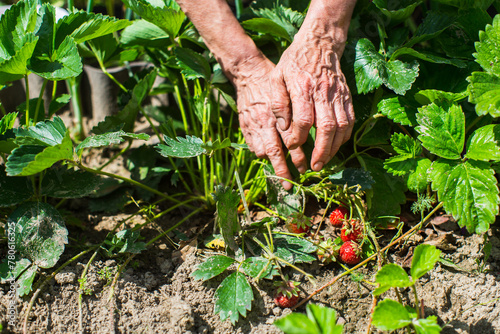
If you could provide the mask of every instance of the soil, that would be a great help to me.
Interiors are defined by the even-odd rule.
[[[253,282],[254,299],[251,312],[233,326],[228,320],[221,322],[218,315],[214,313],[213,295],[224,274],[205,282],[194,280],[190,275],[207,255],[206,249],[195,241],[208,217],[198,217],[189,221],[180,230],[189,240],[176,249],[166,237],[132,259],[118,279],[113,298],[108,301],[113,275],[127,257],[106,258],[100,253],[89,266],[81,308],[83,331],[89,333],[281,333],[272,322],[292,311],[275,306],[272,299],[273,284],[263,279],[258,285]],[[485,264],[483,248],[485,237],[478,235],[464,235],[447,219],[440,217],[433,226],[413,236],[411,240],[388,253],[388,260],[408,267],[414,245],[423,242],[433,243],[443,250],[445,258],[455,263],[455,267],[439,264],[419,281],[417,287],[426,315],[436,315],[444,333],[500,333],[500,230],[494,226],[486,235],[492,246],[491,254]],[[28,333],[79,333],[79,279],[92,254],[88,253],[60,271],[42,292],[32,308],[28,323]],[[335,308],[346,333],[365,333],[373,303],[371,292],[374,287],[365,282],[345,277],[315,296],[312,301]],[[123,213],[111,216],[81,214],[84,229],[70,225],[70,236],[84,243],[99,243],[117,223],[130,217]],[[329,281],[344,270],[337,264],[322,265],[314,263],[303,268],[317,278],[316,285],[311,284],[300,274],[289,272],[295,280],[300,280],[303,297]],[[148,240],[181,219],[175,215],[158,221],[151,229],[142,228],[141,233]],[[0,290],[0,318],[6,319],[8,286]],[[22,333],[22,317],[18,316],[16,328],[6,327],[6,321],[2,320],[4,332]],[[357,272],[369,280],[376,271],[375,262]],[[68,248],[58,264],[62,264],[82,249]],[[23,314],[29,302],[28,298],[17,299],[18,314]],[[141,216],[135,216],[125,222],[128,227],[145,221]],[[410,291],[403,291],[403,298],[411,302]],[[389,292],[382,298],[396,298]],[[390,233],[381,239],[381,244],[390,237]],[[179,242],[175,234],[171,234],[172,239]],[[296,311],[304,312],[304,306]]]

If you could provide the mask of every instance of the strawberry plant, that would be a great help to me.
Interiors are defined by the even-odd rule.
[[[375,308],[372,315],[372,322],[374,326],[382,330],[391,331],[405,327],[412,328],[418,333],[441,333],[441,327],[437,324],[437,320],[436,316],[428,316],[426,319],[420,312],[420,303],[417,292],[416,287],[417,280],[433,269],[440,256],[441,252],[431,245],[420,245],[415,248],[411,265],[411,279],[403,268],[395,264],[387,264],[378,271],[375,277],[375,282],[380,286],[372,293],[376,296],[379,296],[391,288],[397,289],[410,287],[414,292],[415,302],[414,307],[406,306],[402,305],[401,300],[397,301],[390,299],[385,299],[379,302]]]
[[[292,313],[275,321],[274,324],[286,334],[300,333],[323,334],[339,334],[343,332],[343,325],[337,323],[337,314],[335,310],[331,308],[310,303],[306,308],[306,315],[299,313]]]

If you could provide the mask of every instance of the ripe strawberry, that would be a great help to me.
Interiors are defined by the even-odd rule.
[[[343,242],[352,241],[359,242],[363,240],[364,236],[364,230],[363,225],[360,220],[353,219],[350,221],[345,221],[343,226],[341,230],[341,238]]]
[[[302,213],[295,213],[290,216],[286,223],[286,226],[289,232],[298,234],[302,233],[306,233],[309,231],[311,224],[310,219],[307,217]]]
[[[331,224],[335,227],[342,227],[345,217],[349,214],[349,210],[344,207],[340,206],[333,210],[329,217]]]
[[[278,286],[274,299],[276,305],[282,308],[290,308],[295,306],[298,302],[300,293],[297,287],[300,283],[292,281],[288,281],[284,282],[277,282],[274,284]]]
[[[360,262],[361,260],[361,250],[359,244],[356,243],[352,241],[347,241],[341,246],[339,254],[340,260],[345,263],[350,265],[354,265]]]
[[[327,264],[333,262],[335,262],[338,255],[339,255],[339,251],[340,247],[339,245],[335,245],[334,241],[332,239],[328,239],[319,243],[317,252],[318,258],[322,263]]]

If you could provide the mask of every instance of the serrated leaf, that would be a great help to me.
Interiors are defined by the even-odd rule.
[[[221,255],[216,255],[209,258],[204,262],[197,267],[197,268],[191,275],[194,279],[206,281],[224,272],[229,266],[235,262],[235,260],[229,257]]]
[[[19,275],[31,265],[31,261],[25,258],[21,258],[20,259],[18,255],[14,255],[14,258],[9,259],[8,257],[4,257],[0,265],[0,283],[3,284],[7,283],[18,277]],[[13,265],[13,270],[12,268]]]
[[[50,167],[55,163],[62,160],[69,160],[73,158],[73,146],[68,132],[60,144],[53,146],[46,147],[35,145],[22,145],[12,151],[7,160],[6,167],[7,175],[12,176],[24,176],[36,174]]]
[[[97,190],[102,183],[102,179],[98,175],[84,171],[64,168],[49,169],[44,176],[41,184],[40,195],[58,198],[79,198],[87,196]]]
[[[335,310],[331,308],[320,305],[309,303],[306,308],[307,316],[311,320],[316,324],[319,329],[318,333],[325,334],[341,334],[343,330],[343,325],[337,325],[337,314]]]
[[[79,155],[84,148],[91,148],[107,146],[113,144],[118,144],[122,142],[127,138],[143,140],[148,140],[150,136],[144,133],[139,134],[131,133],[120,130],[121,131],[112,132],[91,136],[86,138],[77,146],[75,150]]]
[[[0,59],[0,85],[20,79],[29,73],[28,65],[31,57],[35,49],[38,39],[34,34],[30,33],[25,36],[24,40],[24,44],[9,57],[5,59]]]
[[[454,93],[431,89],[421,90],[417,93],[416,93],[414,97],[416,101],[423,105],[433,103],[440,104],[444,102],[459,102],[463,100],[468,96],[468,92],[464,91],[460,93]]]
[[[17,284],[20,284],[19,285],[16,291],[18,296],[21,297],[28,295],[31,292],[33,283],[37,272],[38,266],[36,265],[32,265],[32,266],[22,273],[22,274],[17,280]]]
[[[171,43],[169,36],[164,30],[154,24],[142,19],[132,21],[132,24],[123,30],[120,35],[120,43],[128,47],[141,46],[155,48],[161,48],[169,46]]]
[[[181,70],[181,73],[189,80],[197,79],[198,78],[202,78],[206,80],[210,80],[211,73],[211,69],[209,64],[207,60],[200,54],[190,49],[177,47],[175,50],[176,60]]]
[[[266,18],[253,18],[242,22],[242,25],[245,29],[254,31],[260,33],[265,34],[269,34],[273,36],[285,39],[289,42],[293,42],[293,36],[288,35],[288,31],[279,24],[270,19]]]
[[[124,0],[125,4],[143,19],[156,25],[169,34],[172,39],[177,37],[182,24],[185,18],[185,14],[180,10],[176,4],[174,6],[174,1],[171,1],[170,7],[164,3],[166,2],[155,1],[154,3],[143,0]]]
[[[438,199],[443,202],[445,210],[455,218],[460,226],[466,226],[469,232],[483,233],[487,231],[489,227],[495,220],[495,216],[499,214],[500,197],[496,178],[493,171],[488,163],[474,160],[468,160],[464,162],[451,161],[444,159],[439,159],[433,163],[429,175],[432,182],[432,189],[438,193]]]
[[[15,50],[19,50],[24,43],[24,38],[26,34],[34,32],[37,18],[37,10],[36,8],[37,2],[33,0],[27,0],[25,1],[19,1],[8,8],[3,14],[0,20],[0,61],[7,59],[15,53]]]
[[[55,117],[54,119],[40,122],[35,125],[28,128],[21,127],[14,130],[17,145],[30,145],[53,146],[61,144],[66,134],[67,130],[61,118]]]
[[[390,175],[385,171],[382,160],[367,156],[363,156],[366,167],[375,181],[371,189],[367,191],[368,211],[370,217],[373,217],[399,214],[401,211],[400,205],[406,203],[406,197],[405,193],[406,189],[405,184],[403,179]]]
[[[4,116],[0,119],[0,136],[5,134],[7,130],[9,130],[13,128],[15,124],[16,119],[18,114],[17,112],[12,112],[14,113],[9,113]]]
[[[367,93],[379,87],[383,84],[398,94],[403,95],[412,85],[418,75],[419,64],[415,61],[411,63],[406,63],[399,60],[394,60],[386,61],[384,57],[377,51],[370,40],[363,38],[358,41],[356,45],[356,58],[354,64],[354,68],[356,79],[356,85],[359,93]]]
[[[381,288],[387,288],[398,287],[402,288],[411,286],[412,284],[408,275],[400,266],[395,264],[390,263],[383,266],[377,273],[375,279],[376,284],[377,283],[381,285],[372,293],[376,296],[380,295],[381,293],[386,291],[387,289],[383,290],[383,292]]]
[[[297,263],[308,263],[316,260],[316,256],[310,255],[315,252],[317,248],[314,244],[309,241],[292,236],[288,235],[274,235],[274,248],[275,254],[279,257],[292,264]]]
[[[272,279],[273,276],[279,275],[277,269],[273,263],[268,259],[261,257],[250,257],[241,263],[240,269],[247,275],[254,278],[261,279],[261,278]]]
[[[483,72],[473,72],[471,76],[467,78],[470,83],[468,87],[469,97],[469,101],[476,104],[475,108],[476,112],[480,117],[489,113],[493,117],[500,117],[500,77],[495,75]]]
[[[67,94],[62,94],[50,102],[49,109],[49,117],[51,116],[58,111],[68,103],[71,99],[71,95]]]
[[[25,257],[41,268],[49,268],[54,266],[64,251],[64,245],[68,242],[67,238],[68,232],[65,226],[63,219],[55,208],[48,204],[41,202],[28,202],[18,207],[8,218],[9,223],[15,223],[15,235],[16,249],[20,256]]]
[[[451,26],[456,19],[456,15],[438,11],[436,10],[429,10],[427,14],[423,21],[418,27],[414,35],[404,46],[409,47],[426,40],[432,39],[440,34],[450,26]]]
[[[499,62],[500,52],[500,15],[496,15],[491,25],[486,25],[485,30],[479,33],[479,42],[475,43],[476,52],[474,56],[476,60],[486,72],[500,77],[500,66]]]
[[[500,161],[500,124],[491,124],[482,127],[474,131],[467,146],[467,152],[465,156],[466,158],[483,161],[492,161],[496,162]]]
[[[415,128],[419,134],[418,139],[422,142],[423,146],[432,153],[444,158],[451,159],[460,159],[465,143],[465,117],[460,106],[455,104],[445,103],[438,105],[433,103],[419,109],[417,116],[417,120],[420,125]]]
[[[364,191],[371,188],[373,183],[375,182],[368,171],[362,169],[352,168],[346,168],[339,172],[328,177],[332,184],[345,185],[351,187],[359,185],[361,188],[360,190]]]
[[[404,176],[416,169],[418,160],[414,158],[410,155],[406,154],[407,155],[397,155],[389,158],[384,161],[384,168],[390,173],[395,176]]]
[[[0,166],[0,207],[7,207],[18,204],[32,197],[34,194],[31,180],[25,177],[10,177],[6,175],[4,166]]]
[[[402,96],[397,97],[382,99],[377,105],[378,111],[393,121],[400,124],[405,125],[416,126],[417,122],[416,117],[417,109],[420,105],[414,101]]]
[[[408,189],[414,192],[422,192],[426,189],[429,182],[428,177],[428,171],[430,170],[432,162],[426,158],[420,158],[416,160],[417,162],[415,170],[410,170],[407,180],[407,185]]]
[[[213,196],[216,201],[216,222],[219,227],[224,238],[224,240],[227,246],[235,252],[238,248],[234,238],[239,231],[240,227],[238,219],[237,210],[240,200],[239,194],[229,187],[225,187],[220,185],[215,187],[215,192]]]
[[[412,14],[417,6],[419,6],[422,1],[406,0],[396,2],[392,1],[382,0],[374,0],[373,3],[382,13],[392,20],[399,21],[405,20],[407,18]]]
[[[391,138],[391,144],[395,151],[399,154],[407,154],[412,157],[416,157],[422,153],[422,148],[419,142],[414,139],[414,138],[403,133],[394,133]]]
[[[286,334],[321,334],[317,325],[317,324],[310,319],[304,314],[300,313],[293,313],[285,316],[276,320],[272,323]]]
[[[253,300],[253,292],[243,273],[235,272],[224,279],[217,289],[214,295],[214,301],[215,305],[214,312],[219,313],[221,321],[229,319],[233,325],[238,321],[240,313],[244,317],[246,317],[246,312],[251,310],[251,304]]]
[[[439,259],[441,251],[432,245],[424,244],[419,244],[415,249],[413,255],[411,267],[411,275],[414,281],[418,280],[421,277],[433,269],[435,265]]]
[[[192,136],[187,135],[186,138],[179,137],[175,140],[169,137],[164,136],[164,140],[166,144],[159,144],[155,147],[161,155],[165,157],[189,158],[198,156],[207,152],[204,148],[204,143],[200,138]]]
[[[437,317],[435,316],[430,316],[425,319],[414,319],[412,323],[417,333],[418,334],[437,334],[441,333],[442,328],[437,324]]]
[[[285,190],[280,181],[280,180],[274,177],[275,175],[274,170],[271,164],[266,164],[264,167],[264,173],[266,176],[266,191],[267,201],[281,216],[288,217],[294,213],[301,212],[302,202],[303,196],[299,193],[291,193]]]
[[[452,65],[461,68],[465,68],[467,65],[465,61],[460,59],[454,59],[446,58],[427,52],[422,51],[418,51],[411,48],[403,47],[398,49],[392,54],[390,60],[394,60],[403,55],[407,55],[426,61],[433,63]]]
[[[288,39],[293,41],[295,35],[302,24],[305,17],[302,13],[291,9],[280,4],[276,4],[272,9],[270,8],[266,8],[252,9],[255,15],[260,18],[266,18],[271,20],[280,26],[285,29],[289,37]]]
[[[373,325],[379,329],[388,331],[392,331],[409,325],[412,321],[408,312],[405,307],[400,304],[396,301],[390,299],[386,299],[378,303],[372,315],[372,321]]]

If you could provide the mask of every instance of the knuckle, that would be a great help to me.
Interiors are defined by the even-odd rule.
[[[268,144],[266,147],[266,153],[268,157],[280,157],[281,155],[282,150],[281,149],[278,145],[274,144]]]
[[[335,131],[340,124],[338,124],[333,120],[322,120],[319,125],[319,126],[323,131],[328,133],[333,132]]]

